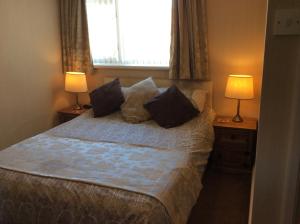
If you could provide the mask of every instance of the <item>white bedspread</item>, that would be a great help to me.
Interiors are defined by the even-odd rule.
[[[212,126],[213,114],[208,112],[179,127],[170,129],[163,129],[152,121],[145,122],[140,124],[130,124],[123,121],[120,114],[116,113],[102,118],[93,118],[90,110],[85,114],[69,122],[44,133],[31,138],[10,147],[0,152],[0,168],[21,172],[44,177],[52,177],[65,180],[69,180],[82,182],[140,193],[156,198],[165,206],[173,223],[178,224],[186,223],[192,206],[196,203],[201,187],[201,181],[195,165],[202,166],[206,164],[208,155],[212,147]]]
[[[167,129],[161,128],[152,120],[137,124],[126,123],[119,112],[100,118],[93,118],[91,110],[81,116],[69,122],[50,130],[48,133],[55,136],[66,137],[92,141],[100,141],[131,144],[166,149],[172,149],[189,152],[194,164],[200,168],[206,165],[209,153],[211,152],[214,137],[212,124],[215,116],[214,112],[208,109],[206,109],[201,115],[178,127]]]
[[[92,142],[68,138],[54,137],[47,134],[41,134],[0,152],[0,167],[16,171],[24,172],[36,175],[83,182],[126,190],[144,194],[152,196],[159,200],[167,209],[174,223],[180,224],[186,222],[186,215],[189,211],[190,204],[196,201],[201,188],[200,180],[196,169],[190,166],[188,158],[184,152],[163,149],[158,149],[146,147],[125,145],[124,144]],[[173,196],[181,194],[186,196],[185,200],[173,200],[179,198]],[[189,184],[189,189],[186,193],[186,184]]]

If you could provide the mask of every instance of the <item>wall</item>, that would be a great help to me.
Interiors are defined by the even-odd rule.
[[[207,1],[209,54],[210,71],[214,82],[214,106],[218,114],[227,115],[233,115],[236,110],[236,101],[224,97],[225,88],[227,76],[232,73],[245,73],[254,75],[255,81],[256,99],[242,102],[241,111],[242,115],[250,117],[258,117],[259,109],[261,80],[263,60],[265,32],[266,18],[266,10],[267,0],[210,0]],[[97,75],[88,76],[89,89],[91,90],[102,84],[102,76],[112,75],[123,76],[141,76],[168,77],[168,71],[152,70],[101,69],[97,71]],[[85,94],[83,101],[88,103],[88,98]]]
[[[300,62],[300,36],[275,36],[271,33],[274,20],[275,9],[300,7],[300,1],[288,0],[269,0],[268,17],[268,26],[266,40],[266,48],[262,90],[261,110],[260,117],[256,161],[255,173],[253,185],[254,190],[253,197],[252,223],[257,224],[269,223],[276,224],[290,224],[294,223],[296,198],[297,192],[297,181],[300,155],[299,146],[300,120],[299,121],[300,105],[299,101],[300,97]]]
[[[224,97],[226,83],[228,75],[234,73],[250,74],[254,76],[255,84],[255,100],[246,100],[241,102],[241,115],[252,117],[258,117],[259,111],[261,82],[263,63],[264,47],[266,20],[266,14],[267,0],[209,0],[207,2],[208,6],[208,28],[209,56],[210,70],[214,84],[214,107],[217,113],[224,115],[233,115],[236,111],[236,100],[228,99]]]
[[[63,90],[63,77],[61,69],[61,62],[58,7],[58,1],[50,0],[0,0],[0,25],[1,29],[0,38],[0,109],[1,113],[0,120],[0,150],[23,139],[45,130],[53,126],[55,111],[58,109],[68,105],[68,97]]]

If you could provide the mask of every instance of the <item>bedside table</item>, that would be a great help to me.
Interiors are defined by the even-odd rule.
[[[242,173],[250,173],[254,164],[256,149],[257,123],[257,119],[249,119],[245,118],[243,122],[240,123],[232,122],[232,118],[228,117],[217,116],[214,122],[215,139],[213,153],[212,152],[211,164],[212,168],[220,170],[227,172]]]
[[[74,109],[70,107],[71,108],[66,108],[59,111],[58,112],[59,118],[59,122],[62,123],[69,121],[77,117],[87,111],[87,109],[75,110]]]

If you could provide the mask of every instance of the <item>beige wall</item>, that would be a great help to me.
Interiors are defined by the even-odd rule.
[[[210,70],[214,83],[214,106],[218,114],[227,115],[234,115],[236,108],[236,101],[224,98],[224,94],[227,75],[233,73],[245,73],[254,75],[255,79],[256,99],[242,102],[241,114],[246,116],[253,117],[258,117],[260,96],[260,90],[263,60],[265,32],[266,18],[266,10],[267,0],[207,0],[208,24],[209,56]],[[101,84],[103,75],[134,76],[147,76],[151,75],[155,77],[167,77],[169,71],[140,70],[102,69],[97,71],[97,75],[89,76],[89,86],[91,90]],[[88,102],[88,97],[84,96],[83,102]]]
[[[52,126],[56,109],[69,105],[63,90],[63,76],[61,70],[61,64],[58,8],[57,1],[51,0],[0,0],[0,25],[1,29],[0,36],[0,109],[1,113],[0,118],[0,149],[40,132]]]
[[[208,8],[208,28],[209,56],[210,70],[214,84],[214,106],[217,113],[224,115],[233,115],[236,111],[236,100],[228,99],[224,98],[227,75],[234,73],[244,73],[253,75],[255,79],[255,100],[242,101],[241,106],[241,114],[250,117],[258,117],[259,112],[260,94],[261,81],[263,62],[264,47],[266,20],[266,14],[267,0],[207,0]]]
[[[253,185],[254,189],[253,198],[252,224],[259,224],[269,223],[276,224],[292,224],[294,216],[297,190],[297,181],[300,155],[299,148],[299,143],[300,123],[299,117],[300,109],[300,76],[300,36],[276,36],[272,34],[272,28],[274,21],[274,16],[276,9],[300,7],[300,3],[293,0],[269,0],[268,17],[268,27],[266,41],[266,49],[262,91],[262,97],[258,139],[256,161],[255,173]]]

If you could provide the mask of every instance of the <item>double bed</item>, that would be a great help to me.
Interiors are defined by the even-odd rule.
[[[25,140],[0,152],[0,223],[56,223],[113,224],[118,223],[173,224],[182,224],[187,222],[191,210],[196,202],[202,187],[201,180],[213,142],[213,132],[212,125],[214,114],[209,104],[204,111],[194,119],[176,128],[164,129],[151,120],[138,124],[132,124],[125,122],[119,112],[100,118],[94,118],[91,110],[73,120],[31,138]],[[201,83],[201,87],[210,85]]]

